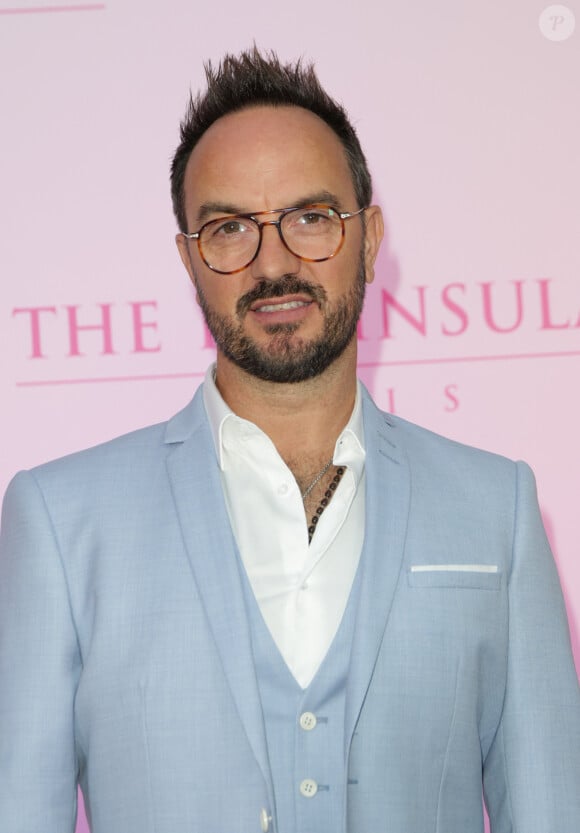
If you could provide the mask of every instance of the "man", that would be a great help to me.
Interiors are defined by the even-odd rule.
[[[169,421],[15,477],[5,500],[0,569],[0,830],[4,833],[72,833],[77,782],[81,783],[93,833],[249,833],[262,830],[283,833],[481,833],[482,786],[495,833],[577,833],[580,828],[580,700],[559,584],[540,520],[532,475],[526,466],[455,444],[379,411],[356,380],[356,324],[382,235],[381,212],[371,204],[371,183],[362,150],[343,110],[323,92],[311,68],[289,66],[252,50],[208,70],[208,91],[191,103],[171,172],[179,251],[217,345],[217,360],[191,404]]]

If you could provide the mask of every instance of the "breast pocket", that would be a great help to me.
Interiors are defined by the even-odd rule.
[[[487,590],[499,590],[501,586],[502,574],[497,565],[453,564],[417,564],[410,567],[407,574],[408,585],[413,588],[447,588]]]

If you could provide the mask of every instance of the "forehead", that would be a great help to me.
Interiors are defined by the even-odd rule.
[[[201,205],[213,202],[234,207],[241,211],[287,207],[311,194],[326,192],[336,195],[343,207],[355,208],[354,187],[344,148],[336,135],[324,121],[310,111],[297,107],[280,107],[260,106],[246,109],[221,118],[208,129],[192,152],[186,169],[185,182],[186,207],[188,218],[194,219]]]

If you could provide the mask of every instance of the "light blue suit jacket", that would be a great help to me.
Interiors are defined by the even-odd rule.
[[[77,779],[82,786],[93,833],[259,833],[261,808],[276,816],[265,736],[234,542],[222,496],[219,472],[200,394],[168,424],[156,425],[15,477],[5,499],[0,557],[0,833],[71,833],[74,827]],[[360,595],[346,699],[346,749],[351,784],[345,804],[345,830],[355,833],[482,833],[482,779],[494,833],[580,833],[580,697],[558,580],[538,512],[533,479],[528,467],[453,443],[381,412],[364,396],[367,512]]]

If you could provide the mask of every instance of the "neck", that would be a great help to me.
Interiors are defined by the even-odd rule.
[[[332,456],[337,438],[347,423],[353,410],[356,392],[356,342],[354,338],[343,354],[323,374],[303,382],[290,384],[266,382],[251,376],[234,365],[222,355],[218,353],[216,383],[224,400],[237,415],[254,423],[269,436],[283,459],[295,474],[307,464],[315,469],[321,467]]]

